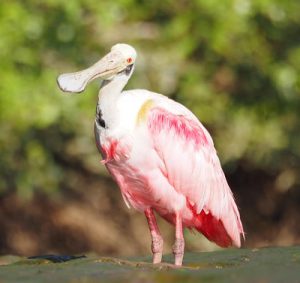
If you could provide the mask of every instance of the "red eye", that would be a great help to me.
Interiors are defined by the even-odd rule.
[[[128,58],[127,61],[129,63],[133,62],[132,61],[132,58]]]

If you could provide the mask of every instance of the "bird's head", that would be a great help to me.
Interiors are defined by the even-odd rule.
[[[100,78],[104,80],[110,80],[119,75],[124,75],[130,76],[133,70],[133,68],[137,55],[135,49],[131,46],[127,44],[117,44],[112,47],[110,52],[92,66],[86,69],[74,73],[70,73],[62,74],[58,76],[57,81],[58,85],[62,91],[67,92],[78,93],[83,91],[88,83],[96,78]]]

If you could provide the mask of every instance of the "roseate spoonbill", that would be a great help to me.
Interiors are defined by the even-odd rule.
[[[221,167],[211,136],[194,114],[182,105],[160,94],[141,89],[126,91],[122,91],[133,72],[137,55],[134,48],[126,44],[115,44],[106,56],[90,67],[82,71],[60,75],[57,80],[59,86],[63,91],[77,93],[83,91],[88,83],[97,77],[103,79],[99,94],[94,128],[97,147],[102,155],[104,164],[119,186],[125,203],[144,213],[148,222],[152,241],[153,263],[160,263],[162,258],[163,240],[156,221],[154,211],[171,223],[175,225],[175,243],[173,247],[173,252],[175,256],[175,265],[182,265],[184,250],[184,242],[183,231],[185,227],[199,231],[210,240],[222,247],[235,246],[240,247],[241,241],[240,236],[244,234],[239,212]]]

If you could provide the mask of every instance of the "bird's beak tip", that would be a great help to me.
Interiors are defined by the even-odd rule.
[[[84,91],[86,83],[78,78],[78,76],[76,76],[76,73],[68,73],[66,74],[62,74],[58,76],[56,80],[57,82],[58,87],[64,92],[75,93],[80,93]]]

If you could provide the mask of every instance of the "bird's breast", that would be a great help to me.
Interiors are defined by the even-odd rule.
[[[122,140],[117,140],[111,139],[99,144],[100,150],[100,151],[102,155],[104,164],[111,162],[118,163],[124,163],[128,160],[130,156],[131,148],[130,144],[127,143]]]

